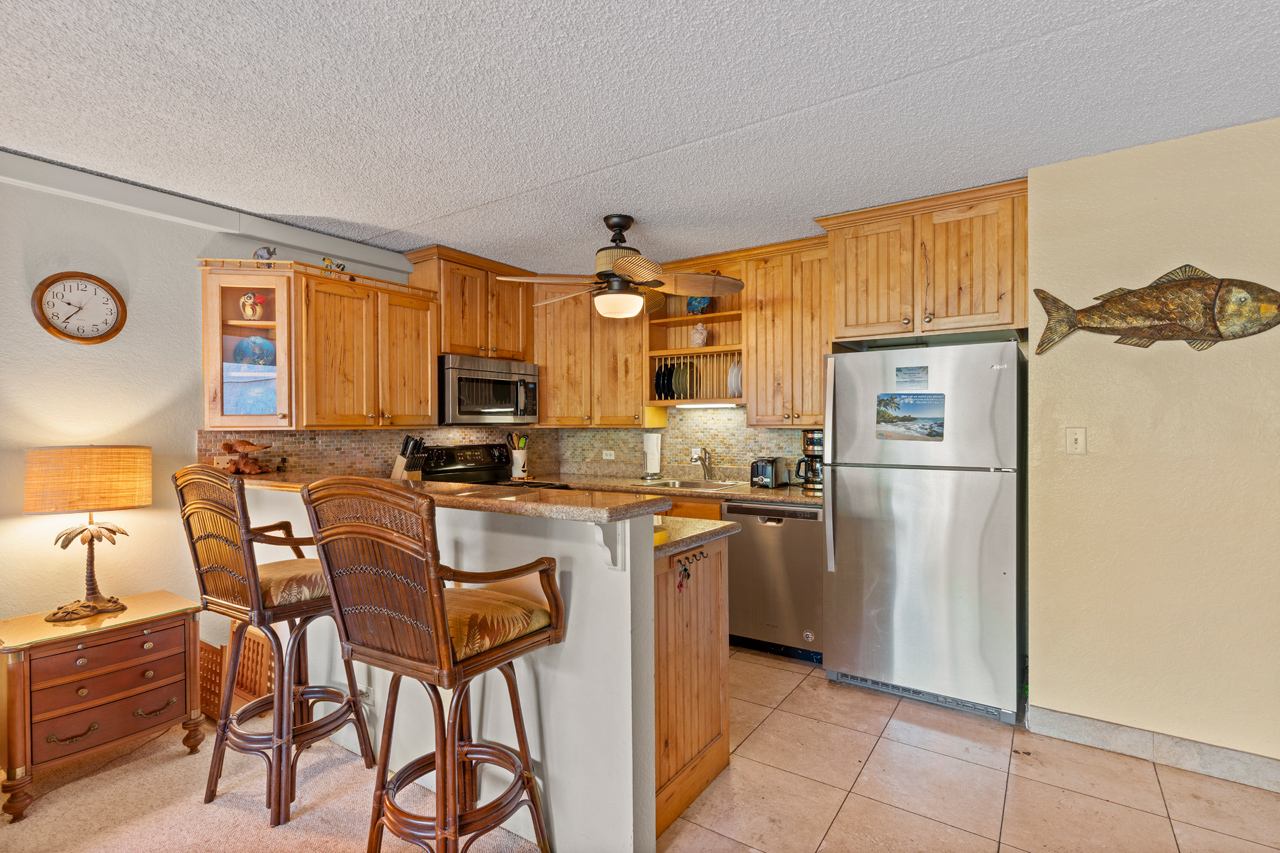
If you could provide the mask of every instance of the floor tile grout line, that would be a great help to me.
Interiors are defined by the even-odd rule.
[[[1016,731],[1010,731],[1009,752],[1005,775],[1005,791],[1002,804],[1001,820],[997,840],[997,851],[1003,843],[1003,826],[1007,812],[1010,786],[1010,782],[1012,774],[1012,764],[1013,746],[1016,739]]]
[[[1254,844],[1270,850],[1280,850],[1280,846],[1260,842],[1211,827],[1205,826],[1187,819],[1182,819],[1179,822],[1221,835]],[[1159,783],[1159,766],[1169,766],[1163,765],[1153,762],[1156,766],[1156,774]],[[1160,782],[1162,797],[1164,796],[1162,784]],[[1172,816],[1170,812],[1169,817],[1172,824]],[[1194,773],[1194,771],[1184,771],[1182,772]],[[1168,810],[1167,799],[1166,801],[1166,810]],[[1175,829],[1175,843],[1177,835]],[[1231,780],[1222,780],[1226,782]],[[1243,783],[1234,783],[1238,785]],[[1263,791],[1268,789],[1259,789]],[[1197,775],[1205,775],[1203,774],[1194,774]],[[1210,778],[1218,778],[1216,777],[1207,777]]]
[[[886,739],[895,743],[946,757],[952,758],[973,765],[997,772],[1003,772],[1008,773],[1008,770],[1003,771],[996,767],[956,756],[949,753],[945,753],[916,744],[901,740],[885,735],[880,735]]]
[[[1153,772],[1156,778],[1158,787],[1160,791],[1162,800],[1175,844],[1175,849],[1180,853],[1181,848],[1173,822],[1167,799],[1163,791],[1163,785],[1160,779],[1158,769],[1154,761],[1151,761]]]
[[[900,805],[888,802],[866,793],[857,793],[851,790],[850,793],[878,803],[933,822],[990,841],[994,841],[999,844],[999,839],[947,822],[936,817],[913,811]]]
[[[1166,814],[1164,815],[1114,800],[1059,785],[1021,774],[1010,773],[1009,775],[1049,787],[1086,797],[1117,806],[1157,817],[1163,816],[1168,817],[1166,804]]]
[[[837,809],[823,835],[813,853],[818,853],[821,849],[827,837],[851,795],[851,791],[846,791],[845,796],[840,805]]]

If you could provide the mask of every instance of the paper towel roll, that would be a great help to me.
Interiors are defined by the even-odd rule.
[[[661,460],[661,433],[646,433],[644,436],[645,474],[660,474]]]

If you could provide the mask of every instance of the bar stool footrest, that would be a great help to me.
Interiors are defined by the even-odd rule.
[[[526,797],[525,769],[518,755],[511,749],[501,744],[485,743],[472,743],[458,746],[459,758],[479,764],[492,764],[512,773],[514,778],[506,790],[495,799],[472,810],[459,813],[458,837],[488,831],[500,825],[525,805],[532,805],[532,800]],[[426,836],[430,839],[437,838],[435,818],[421,815],[403,808],[396,803],[395,797],[405,786],[434,771],[436,766],[436,753],[429,753],[410,762],[390,777],[383,793],[383,821],[385,828],[401,839],[413,842]]]

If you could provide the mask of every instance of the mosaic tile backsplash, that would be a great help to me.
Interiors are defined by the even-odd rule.
[[[643,429],[549,429],[539,428],[435,427],[407,431],[430,445],[501,443],[508,431],[528,432],[530,473],[534,477],[581,474],[604,476],[639,477],[643,472]],[[237,437],[272,448],[253,454],[258,459],[291,472],[321,475],[330,474],[388,477],[406,431],[386,430],[198,431],[197,457],[204,462],[222,454],[221,443]],[[744,408],[669,410],[668,428],[648,431],[662,433],[662,473],[667,476],[701,479],[701,467],[689,463],[691,447],[705,447],[710,454],[715,477],[746,480],[751,460],[764,456],[782,456],[792,468],[801,454],[801,430],[748,429]],[[605,449],[614,451],[614,460],[602,459]]]

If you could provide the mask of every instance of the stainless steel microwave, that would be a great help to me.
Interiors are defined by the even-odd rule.
[[[530,424],[538,422],[538,368],[536,364],[448,354],[440,356],[441,413],[443,425],[481,425]]]

